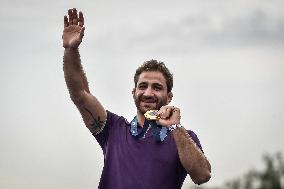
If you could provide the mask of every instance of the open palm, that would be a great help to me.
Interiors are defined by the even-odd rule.
[[[74,7],[74,9],[69,9],[68,12],[69,19],[65,14],[64,19],[64,24],[63,37],[62,35],[63,41],[63,47],[66,48],[74,48],[72,49],[78,48],[78,47],[82,41],[82,39],[84,35],[84,30],[85,28],[83,27],[84,23],[84,18],[82,12],[81,13],[80,11],[78,16],[77,11]]]

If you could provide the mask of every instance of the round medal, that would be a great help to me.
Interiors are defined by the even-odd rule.
[[[157,116],[158,112],[158,110],[151,110],[147,111],[144,115],[147,120],[157,120],[161,117]]]

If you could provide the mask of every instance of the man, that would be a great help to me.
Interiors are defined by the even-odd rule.
[[[173,106],[168,106],[173,96],[172,92],[173,80],[172,75],[163,63],[152,60],[146,62],[140,67],[136,71],[134,78],[135,86],[132,93],[137,109],[137,116],[129,123],[124,118],[104,109],[104,108],[97,98],[90,93],[87,80],[82,67],[78,48],[84,35],[84,18],[82,12],[77,13],[76,8],[68,10],[68,16],[64,16],[63,47],[65,48],[64,57],[64,71],[66,83],[70,93],[70,97],[77,107],[81,114],[85,124],[94,136],[102,148],[104,157],[104,165],[99,186],[99,188],[106,189],[155,189],[159,188],[164,189],[176,189],[181,188],[186,175],[189,174],[194,183],[199,184],[206,182],[210,179],[211,168],[210,164],[204,155],[201,146],[197,137],[192,131],[188,131],[181,126],[180,121],[180,109]],[[149,113],[148,110],[158,110]]]

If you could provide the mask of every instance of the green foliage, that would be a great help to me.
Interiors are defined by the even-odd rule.
[[[281,153],[277,153],[273,155],[267,154],[263,155],[263,160],[265,168],[262,170],[251,170],[249,171],[241,177],[227,182],[223,185],[225,186],[211,188],[201,187],[197,187],[195,188],[202,189],[284,189],[284,163],[283,158]]]

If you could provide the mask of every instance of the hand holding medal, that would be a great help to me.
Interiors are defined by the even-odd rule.
[[[163,106],[158,112],[157,116],[161,117],[160,118],[157,122],[158,125],[161,125],[168,128],[175,124],[180,124],[180,120],[181,118],[180,113],[180,109],[176,107],[172,106]]]
[[[181,117],[180,114],[180,109],[176,107],[172,106],[163,106],[159,111],[157,110],[153,110],[147,111],[144,115],[147,120],[156,120],[157,124],[168,128],[172,125],[181,123],[180,122]]]
[[[164,141],[168,133],[169,132],[174,130],[178,127],[182,127],[180,124],[180,117],[181,119],[179,107],[177,108],[173,106],[163,106],[159,111],[157,110],[150,110],[148,111],[144,114],[145,118],[145,122],[151,124],[153,130],[152,130],[154,138],[158,141]],[[163,127],[159,130],[157,126],[159,125]]]

